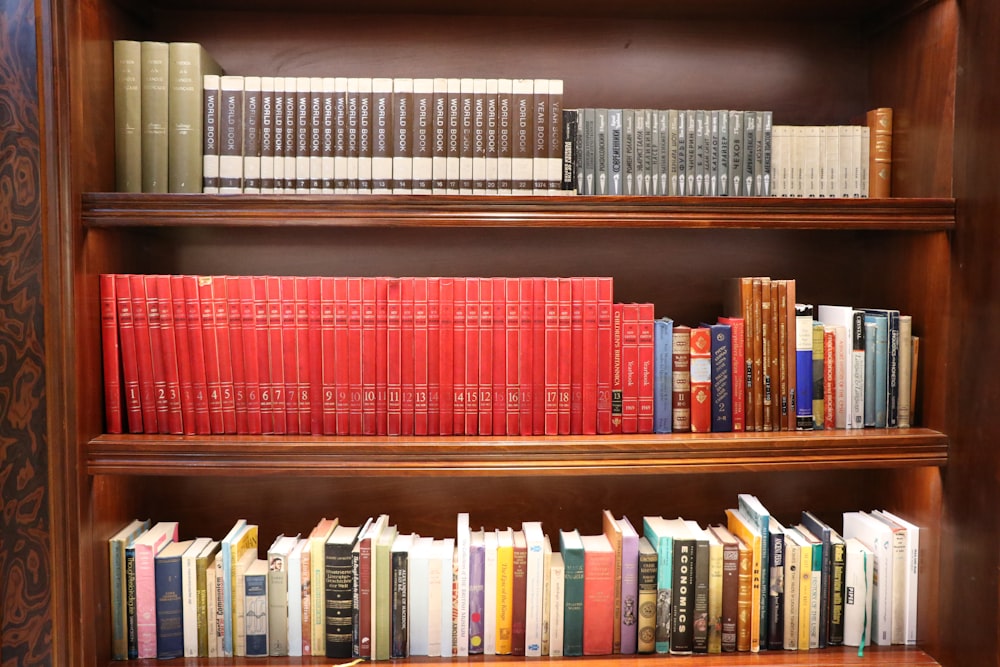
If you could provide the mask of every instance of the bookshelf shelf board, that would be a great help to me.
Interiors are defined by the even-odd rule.
[[[453,476],[607,475],[641,475],[702,472],[764,471],[824,469],[864,469],[947,465],[947,436],[931,429],[909,428],[776,433],[521,437],[484,436],[408,437],[238,436],[100,435],[87,446],[87,465],[89,474],[166,475],[250,475]]]
[[[830,199],[755,198],[526,196],[344,195],[208,195],[91,193],[83,195],[82,216],[85,225],[96,228],[135,228],[209,226],[230,227],[390,227],[601,228],[717,228],[826,230],[951,231],[955,225],[955,199],[947,198]]]

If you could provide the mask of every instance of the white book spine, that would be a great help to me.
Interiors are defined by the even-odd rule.
[[[276,194],[281,194],[285,192],[284,183],[284,113],[285,77],[273,77],[273,84],[274,97],[273,102],[273,132],[271,156],[271,172],[273,176],[273,185],[270,191]]]
[[[347,108],[346,112],[347,121],[346,180],[346,193],[351,194],[358,194],[359,163],[358,142],[358,101],[359,81],[358,77],[348,77],[347,82]]]
[[[197,599],[197,555],[201,549],[191,555],[187,554],[193,549],[189,549],[181,556],[182,576],[182,610],[183,649],[185,657],[198,657]],[[199,547],[203,548],[205,543],[198,543]]]
[[[322,77],[319,83],[321,94],[321,142],[319,162],[320,194],[333,194],[335,169],[334,163],[336,110],[335,93],[335,77]]]
[[[430,581],[429,557],[433,538],[425,537],[416,539],[407,560],[408,570],[408,597],[409,621],[407,637],[408,643],[408,656],[428,656],[429,587]]]
[[[563,81],[559,79],[550,79],[548,83],[549,88],[548,117],[548,126],[547,131],[549,147],[547,153],[548,166],[547,171],[548,188],[550,196],[564,194],[562,190],[563,149],[562,130],[563,120],[562,115]]]
[[[392,150],[393,118],[392,114],[393,104],[393,80],[389,78],[374,78],[372,82],[372,109],[374,113],[373,122],[372,163],[371,169],[372,175],[372,194],[391,194],[392,190],[393,164]]]
[[[447,160],[448,152],[447,139],[448,127],[447,122],[448,78],[439,77],[433,80],[432,137],[432,188],[433,194],[445,194],[447,190]]]
[[[413,80],[413,103],[412,108],[413,134],[413,151],[412,170],[413,194],[432,194],[433,166],[433,132],[432,125],[433,117],[434,79],[426,78],[418,78]]]
[[[440,652],[443,657],[454,655],[454,639],[455,635],[454,620],[454,601],[453,594],[455,589],[454,580],[454,561],[455,539],[447,538],[441,541],[440,549],[441,565],[441,623]]]
[[[347,94],[349,81],[347,77],[335,77],[334,82],[334,179],[334,194],[344,194],[348,193],[347,184],[347,178],[349,173],[346,141],[347,123]]]
[[[512,106],[513,121],[512,134],[512,188],[513,194],[531,194],[533,178],[532,140],[530,128],[531,124],[534,81],[530,79],[513,79]]]
[[[441,657],[442,625],[443,583],[446,578],[442,562],[440,541],[436,540],[431,547],[428,565],[428,601],[426,618],[427,622],[427,636],[426,655],[430,657]],[[449,586],[447,597],[449,601],[451,597],[450,586],[450,567],[447,579]],[[450,629],[450,612],[449,614],[448,624]]]
[[[456,602],[457,606],[455,618],[457,623],[453,654],[462,657],[469,656],[469,637],[470,541],[471,537],[468,513],[459,513],[457,519],[457,527],[455,543]]]
[[[497,194],[498,190],[499,149],[498,144],[499,120],[499,79],[486,79],[485,103],[486,113],[486,159],[485,194]]]
[[[260,172],[261,186],[260,193],[265,194],[274,194],[274,115],[275,111],[274,104],[274,77],[265,76],[260,78],[261,100],[260,117],[261,137]]]
[[[544,538],[540,522],[524,522],[522,526],[525,536],[527,554],[526,575],[525,630],[525,657],[537,657],[541,656],[544,596]]]
[[[553,552],[551,560],[550,576],[549,621],[549,657],[561,657],[563,653],[565,584],[565,572],[562,554],[558,552]]]
[[[226,75],[220,78],[220,107],[219,111],[220,139],[219,171],[220,193],[241,193],[243,172],[242,135],[242,104],[244,85],[243,77]]]
[[[302,570],[302,549],[308,544],[308,540],[300,539],[290,553],[287,560],[287,576],[286,580],[287,588],[287,637],[288,655],[295,657],[302,655]]]

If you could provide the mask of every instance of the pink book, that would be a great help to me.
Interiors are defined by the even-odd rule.
[[[119,433],[123,431],[121,382],[117,305],[114,274],[101,274],[99,285],[100,289],[103,365],[105,400],[105,430],[109,433]]]
[[[508,396],[507,359],[508,355],[507,334],[507,278],[492,278],[493,302],[492,325],[492,385],[491,389],[492,409],[492,434],[497,435],[504,435],[508,433],[507,413],[508,407]],[[516,298],[514,302],[516,312]]]
[[[376,435],[386,435],[388,431],[388,417],[389,405],[388,386],[389,364],[388,345],[388,284],[396,278],[379,277],[375,279],[376,300],[375,323],[376,334],[375,347],[375,371]]]
[[[377,330],[376,325],[377,295],[377,283],[375,277],[365,277],[360,280],[362,285],[361,336],[361,345],[360,354],[362,362],[361,377],[361,387],[362,435],[377,435],[376,396]]]
[[[362,431],[362,330],[362,278],[347,278],[348,300],[348,348],[347,352],[348,386],[348,399],[349,403],[348,418],[348,434],[353,435],[361,435]]]
[[[466,293],[465,310],[466,319],[465,334],[465,421],[464,434],[469,435],[475,435],[479,433],[479,390],[480,360],[479,356],[480,342],[480,282],[478,278],[470,277],[465,280]]]
[[[450,435],[454,433],[454,380],[455,376],[454,365],[454,308],[455,278],[442,277],[439,282],[439,382],[440,386],[439,395],[439,435]]]
[[[170,283],[170,305],[175,335],[175,347],[178,371],[183,432],[190,435],[195,434],[196,409],[189,327],[183,276],[166,276]]]
[[[159,522],[134,541],[136,631],[138,654],[139,659],[152,658],[157,657],[156,626],[155,557],[164,546],[178,538],[178,522]]]
[[[441,399],[440,348],[441,324],[440,297],[440,278],[430,276],[427,280],[427,435],[440,435],[440,403]]]
[[[489,278],[479,278],[479,288],[478,353],[477,357],[478,375],[477,393],[478,417],[477,433],[481,435],[491,435],[493,431],[493,350],[494,334],[493,330],[494,312],[493,281]]]
[[[387,430],[388,435],[402,435],[402,430],[402,287],[399,278],[389,278],[387,288]]]
[[[283,361],[282,297],[280,277],[268,276],[266,282],[268,343],[269,356],[270,396],[270,409],[274,434],[286,434],[285,367]]]
[[[571,413],[572,391],[572,376],[574,364],[573,333],[573,280],[569,278],[560,278],[558,282],[559,287],[557,316],[558,320],[558,354],[557,391],[558,435],[567,435],[571,433],[572,419]]]
[[[349,361],[351,332],[349,324],[350,319],[349,284],[346,277],[337,277],[333,279],[334,299],[334,361],[335,409],[334,430],[329,434],[348,435],[350,431],[350,365]]]
[[[262,434],[274,434],[274,418],[273,411],[270,357],[270,350],[269,309],[267,297],[267,287],[268,279],[262,276],[252,277],[254,320],[254,328],[257,341],[257,372],[259,387],[258,392],[261,430]]]
[[[428,411],[429,373],[429,322],[428,279],[423,277],[412,278],[413,292],[413,435],[427,435],[429,424]]]
[[[143,433],[158,433],[158,409],[156,401],[156,390],[154,383],[153,359],[146,293],[146,286],[142,275],[129,275],[132,307],[132,317],[136,354],[143,428]]]
[[[585,352],[584,339],[584,324],[585,286],[583,277],[572,277],[571,282],[571,351],[570,400],[570,434],[583,434],[583,403]]]
[[[232,371],[235,410],[236,434],[249,434],[249,424],[246,389],[246,383],[244,343],[242,328],[242,316],[239,277],[235,276],[228,276],[223,278],[226,283],[227,294],[226,305],[230,350],[230,363]]]
[[[181,277],[183,298],[186,315],[189,355],[190,353],[193,398],[194,402],[194,433],[200,435],[207,435],[211,433],[211,419],[203,327],[198,284],[199,280],[196,276],[186,275]]]
[[[299,434],[299,383],[297,315],[296,278],[289,276],[280,277],[281,323],[281,356],[284,378],[285,422],[285,433],[292,434]]]
[[[543,298],[544,304],[544,385],[543,389],[544,403],[544,435],[559,435],[559,421],[560,337],[560,280],[556,278],[545,279]],[[535,299],[540,298],[537,293]]]
[[[321,429],[319,433],[330,435],[336,434],[336,411],[337,403],[336,380],[336,357],[337,311],[338,305],[335,300],[335,279],[330,277],[320,278],[320,303],[321,371],[320,375],[321,409]]]
[[[597,434],[598,372],[598,314],[599,308],[598,291],[599,287],[598,278],[586,276],[583,280],[583,316],[581,340],[582,356],[581,420],[580,433],[587,435]]]
[[[400,407],[401,417],[401,434],[406,435],[414,435],[414,410],[415,402],[414,391],[415,355],[414,346],[414,279],[410,277],[400,278],[401,296],[401,403]]]

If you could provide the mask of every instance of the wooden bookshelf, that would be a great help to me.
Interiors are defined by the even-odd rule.
[[[567,18],[564,3],[517,0],[476,9],[452,0],[381,3],[377,11],[355,4],[294,0],[275,12],[273,2],[217,0],[195,2],[53,0],[57,65],[66,68],[56,87],[55,129],[63,155],[51,261],[60,269],[52,288],[65,332],[59,338],[62,435],[54,444],[67,471],[54,501],[69,537],[58,553],[68,619],[65,655],[85,667],[111,666],[106,538],[134,516],[179,520],[183,536],[222,535],[239,516],[261,524],[261,545],[280,533],[306,532],[323,515],[357,518],[388,511],[404,530],[449,537],[458,510],[490,528],[538,518],[550,534],[563,527],[596,533],[602,508],[639,520],[643,514],[681,515],[706,523],[718,523],[739,492],[755,493],[783,521],[808,508],[836,525],[843,510],[893,509],[925,527],[918,647],[817,650],[682,658],[690,665],[937,665],[957,628],[943,615],[942,568],[955,557],[943,538],[942,484],[954,455],[952,324],[954,246],[962,212],[953,189],[958,13],[956,0],[850,0],[832,3],[724,0],[629,3],[627,10],[586,0]],[[184,437],[104,434],[97,275],[103,272],[306,275],[611,275],[617,300],[649,301],[678,322],[699,322],[720,315],[723,280],[751,274],[796,279],[800,301],[890,306],[911,314],[922,341],[916,427],[910,429],[701,435],[513,438]],[[895,108],[893,198],[884,200],[725,198],[155,195],[114,194],[111,41],[118,38],[199,41],[234,74],[551,77],[565,80],[565,107],[708,108],[770,109],[781,124],[849,124],[877,105]],[[305,665],[329,662],[319,659],[225,660],[228,665]],[[660,657],[581,659],[601,667],[632,667]],[[522,659],[411,660],[432,667],[460,662],[521,663]]]

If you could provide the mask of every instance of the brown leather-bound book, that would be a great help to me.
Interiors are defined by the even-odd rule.
[[[869,129],[869,198],[886,198],[891,196],[892,133],[892,108],[886,107],[880,107],[868,111],[866,115],[866,122]]]

